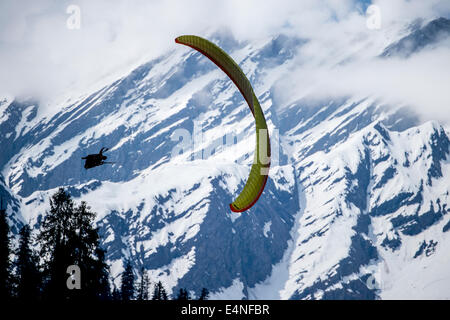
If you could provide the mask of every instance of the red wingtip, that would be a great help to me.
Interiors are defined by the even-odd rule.
[[[233,205],[234,204],[230,204],[229,206],[232,212],[243,212],[241,210],[237,210]]]
[[[265,177],[262,188],[260,190],[256,198],[253,200],[251,204],[246,207],[242,209],[238,209],[234,208],[232,204],[230,204],[230,209],[234,212],[243,212],[249,209],[257,202],[261,195],[264,189],[268,179],[268,175],[265,175]]]

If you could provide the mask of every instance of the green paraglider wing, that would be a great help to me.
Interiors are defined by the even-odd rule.
[[[184,44],[200,52],[207,57],[226,73],[235,84],[240,91],[247,103],[255,119],[256,129],[256,146],[253,165],[252,165],[248,179],[242,191],[233,203],[230,204],[231,211],[240,212],[247,210],[255,204],[264,189],[268,176],[270,164],[270,142],[266,122],[258,100],[249,81],[238,65],[234,61],[231,57],[220,48],[209,41],[200,37],[192,35],[185,35],[175,39],[175,43]]]

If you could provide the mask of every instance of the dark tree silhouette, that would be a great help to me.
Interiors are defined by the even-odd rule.
[[[186,289],[182,288],[180,288],[179,291],[178,295],[176,299],[177,300],[188,300],[190,299],[189,294]]]
[[[92,298],[104,300],[110,299],[109,268],[105,261],[105,251],[100,248],[99,241],[98,229],[93,227],[95,217],[95,213],[91,212],[90,209],[85,202],[82,202],[74,211],[73,228],[75,229],[70,233],[69,242],[69,247],[73,248],[74,256],[74,261],[76,265],[80,266],[82,277],[82,289],[78,293],[85,298]]]
[[[45,298],[54,300],[65,299],[70,295],[66,286],[67,267],[74,264],[74,259],[71,257],[74,253],[69,243],[71,229],[71,224],[73,220],[74,205],[69,194],[68,194],[61,188],[54,194],[50,200],[50,212],[48,212],[42,222],[39,234],[37,238],[41,245],[40,255],[44,263],[44,270],[46,283],[45,288]]]
[[[120,292],[115,286],[112,292],[112,300],[117,301],[121,300],[121,297]]]
[[[149,286],[150,284],[147,271],[144,267],[142,267],[140,273],[140,280],[138,285],[137,296],[137,300],[148,300],[149,296]]]
[[[11,263],[9,258],[11,251],[10,247],[9,228],[6,215],[6,211],[3,207],[3,201],[1,201],[0,208],[0,298],[2,301],[6,300],[10,298],[12,293],[11,290]]]
[[[41,277],[38,266],[38,258],[35,253],[31,248],[31,231],[29,226],[25,224],[20,231],[19,247],[16,252],[16,259],[15,264],[17,288],[16,295],[19,300],[29,301],[38,299],[40,295]]]
[[[93,265],[93,276],[97,276],[96,280],[92,282],[95,289],[95,294],[98,299],[103,300],[111,300],[112,298],[111,293],[111,289],[109,279],[109,273],[110,269],[105,260],[105,250],[101,249],[102,248],[97,248],[95,252],[96,260]]]
[[[202,288],[199,298],[199,300],[208,300],[209,296],[209,292],[207,288]]]
[[[122,273],[121,282],[121,294],[122,300],[129,301],[127,300],[132,300],[134,297],[134,276],[133,271],[130,260],[126,260],[125,262],[124,260],[124,272]]]
[[[65,299],[109,299],[108,267],[105,262],[104,252],[99,246],[98,230],[93,227],[95,213],[91,212],[89,208],[84,201],[76,208],[70,196],[61,188],[50,198],[50,210],[43,220],[39,234],[37,238],[41,245],[40,255],[44,261],[44,267],[46,283],[44,297],[52,300]],[[81,289],[69,290],[65,284],[68,277],[67,268],[72,265],[77,265],[81,272]]]
[[[159,280],[157,284],[155,284],[152,300],[168,300],[168,297],[166,291],[161,282]]]

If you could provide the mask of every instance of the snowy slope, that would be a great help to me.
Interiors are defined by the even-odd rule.
[[[346,142],[336,146],[326,153],[320,151],[298,163],[299,176],[306,203],[299,224],[299,232],[289,264],[290,277],[280,294],[282,298],[376,298],[375,294],[385,293],[377,291],[381,285],[397,290],[397,297],[407,297],[405,293],[399,294],[415,281],[420,273],[414,272],[407,273],[401,269],[417,264],[416,270],[420,269],[419,265],[429,256],[420,252],[423,241],[432,248],[429,257],[439,248],[444,251],[440,259],[448,265],[450,258],[444,249],[450,240],[445,226],[450,220],[447,209],[449,186],[448,165],[449,141],[447,133],[436,123],[427,123],[400,133],[390,131],[377,121],[373,124],[351,135]],[[440,279],[446,279],[447,273],[443,267],[441,271],[420,276],[427,285]],[[410,276],[404,283],[397,283],[395,276]],[[448,289],[437,296],[449,298]],[[423,293],[414,294],[424,297]]]
[[[278,99],[277,84],[299,62],[294,59],[306,41],[285,34],[253,43],[239,43],[226,33],[217,33],[211,37],[235,58],[253,83],[268,123],[274,158],[266,188],[257,204],[244,214],[231,214],[228,205],[243,187],[253,158],[254,124],[245,102],[229,79],[210,62],[199,54],[181,47],[141,66],[100,89],[55,106],[56,113],[39,113],[39,103],[7,97],[0,102],[1,192],[8,195],[9,211],[14,225],[29,221],[36,228],[49,205],[48,198],[60,186],[65,186],[77,201],[84,200],[98,213],[97,221],[117,285],[122,267],[122,257],[131,257],[137,271],[143,265],[149,270],[152,281],[162,280],[172,294],[181,286],[194,291],[206,286],[215,298],[321,299],[334,298],[449,298],[449,258],[444,249],[449,240],[450,217],[447,213],[450,172],[448,130],[436,121],[423,123],[404,108],[385,105],[380,97],[359,96],[335,98],[311,99],[301,90],[289,102]],[[109,147],[108,159],[117,163],[85,171],[80,157],[97,151],[103,146]],[[340,54],[327,62],[333,66],[349,57]],[[185,142],[183,153],[173,152],[181,140]],[[384,47],[372,52],[383,52]]]

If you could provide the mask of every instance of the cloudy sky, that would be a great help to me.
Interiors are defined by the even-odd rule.
[[[374,58],[382,45],[404,25],[418,18],[429,19],[441,16],[450,17],[450,0],[375,0],[371,2],[380,8],[381,26],[380,30],[370,30],[367,26],[366,8],[371,1],[343,0],[277,0],[273,1],[243,0],[214,1],[208,0],[181,1],[117,0],[113,1],[99,0],[70,1],[50,0],[29,1],[1,0],[0,8],[0,93],[21,96],[30,95],[44,100],[71,90],[83,90],[92,84],[130,69],[175,47],[174,38],[182,34],[202,34],[227,27],[239,41],[251,41],[266,38],[279,33],[292,34],[310,41],[298,56],[298,69],[291,73],[280,85],[287,92],[299,91],[297,87],[314,83],[319,91],[337,95],[350,93],[375,94],[381,95],[394,102],[403,102],[415,106],[419,111],[427,107],[434,117],[449,117],[447,111],[450,105],[449,46],[426,51],[409,59],[384,61]],[[358,53],[353,62],[341,67],[328,68],[331,61],[354,51]],[[79,29],[74,22],[74,13],[72,4],[79,8]]]

